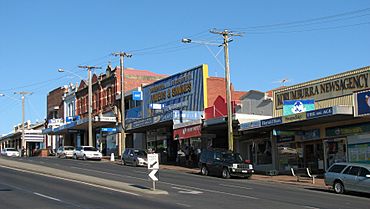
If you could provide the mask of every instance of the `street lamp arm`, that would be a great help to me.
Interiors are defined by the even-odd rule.
[[[58,72],[66,72],[71,74],[81,79],[81,80],[85,80],[83,77],[71,71],[60,68],[59,67]]]
[[[183,38],[181,41],[184,43],[193,43],[205,45],[220,46],[220,44],[218,43],[209,42],[205,41],[198,41],[187,38]]]

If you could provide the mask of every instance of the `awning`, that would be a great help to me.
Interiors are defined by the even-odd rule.
[[[342,120],[346,120],[350,117],[353,117],[353,110],[352,106],[334,106],[332,107],[324,108],[291,115],[284,116],[271,118],[272,119],[259,120],[241,124],[240,125],[239,131],[251,131],[263,129],[269,129],[276,126],[293,127],[296,125],[300,126],[305,125],[313,125],[317,123],[317,120],[320,120],[320,123],[324,123],[332,121]]]

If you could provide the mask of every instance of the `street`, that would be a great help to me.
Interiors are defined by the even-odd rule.
[[[159,180],[157,184],[157,189],[167,191],[169,194],[154,194],[119,190],[83,182],[71,181],[65,178],[56,178],[51,176],[39,175],[32,172],[23,172],[19,169],[15,170],[1,165],[0,170],[1,208],[135,208],[268,208],[367,208],[370,202],[367,195],[337,195],[327,190],[323,190],[263,181],[240,179],[223,179],[216,177],[203,176],[170,170],[159,170]],[[0,158],[9,161],[24,162],[70,172],[118,182],[125,182],[137,188],[150,188],[152,184],[148,179],[148,172],[146,168],[125,166],[105,161],[86,161],[52,158]]]

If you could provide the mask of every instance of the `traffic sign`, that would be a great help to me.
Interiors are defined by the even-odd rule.
[[[156,173],[159,171],[157,170],[153,170],[149,173],[149,177],[154,181],[158,181],[158,176],[157,178]]]
[[[149,154],[147,155],[148,163],[148,169],[151,170],[158,170],[159,168],[159,161],[158,154],[156,153],[152,153],[154,154]]]

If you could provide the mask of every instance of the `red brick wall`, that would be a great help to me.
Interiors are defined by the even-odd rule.
[[[59,87],[49,92],[47,96],[47,119],[52,119],[52,113],[54,109],[54,107],[59,107],[59,110],[57,110],[58,118],[64,118],[64,106],[62,98],[64,93],[68,90],[67,89],[63,87]]]

